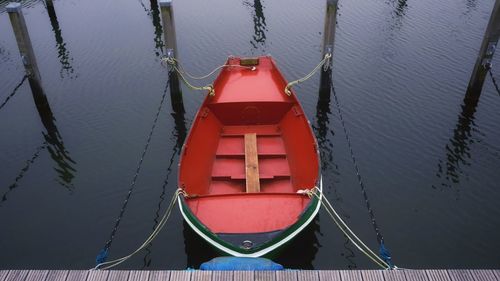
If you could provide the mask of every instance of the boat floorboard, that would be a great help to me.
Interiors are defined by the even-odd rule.
[[[452,269],[428,270],[423,269],[419,270],[399,270],[395,271],[373,270],[297,270],[275,271],[162,271],[144,271],[112,270],[108,271],[66,270],[0,270],[0,281],[105,281],[197,281],[220,281],[224,280],[243,281],[265,280],[274,281],[320,281],[324,280],[341,281],[422,281],[500,281],[500,270]]]

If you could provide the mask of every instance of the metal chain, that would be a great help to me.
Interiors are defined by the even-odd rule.
[[[134,175],[129,188],[128,192],[124,201],[121,208],[118,218],[116,219],[114,227],[112,231],[109,239],[103,248],[105,255],[104,260],[107,255],[107,252],[110,248],[119,226],[122,218],[124,216],[125,210],[127,206],[136,183],[139,174],[142,166],[143,161],[147,151],[152,138],[153,133],[157,123],[162,107],[164,103],[167,91],[170,84],[170,79],[168,79],[167,83],[165,88],[153,122],[153,124],[149,133],[146,143]]]
[[[356,159],[353,152],[352,146],[349,135],[346,128],[344,119],[341,110],[340,104],[335,90],[333,86],[333,81],[330,82],[332,93],[333,93],[338,113],[344,133],[348,146],[357,177],[359,183],[361,187],[361,189],[372,224],[377,237],[378,244],[382,244],[384,240],[383,235],[382,235],[375,218],[375,216],[370,204],[360,172]]]

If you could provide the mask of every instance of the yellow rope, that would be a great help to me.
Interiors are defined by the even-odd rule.
[[[201,87],[195,86],[188,82],[184,75],[185,75],[192,79],[197,80],[201,80],[209,77],[219,70],[225,67],[239,67],[249,69],[253,71],[257,68],[254,67],[237,65],[231,65],[225,64],[217,67],[207,74],[203,76],[194,76],[185,71],[181,65],[179,60],[172,57],[164,57],[161,59],[162,63],[166,63],[172,66],[174,70],[178,73],[185,84],[189,87],[194,90],[208,90],[211,97],[215,95],[214,85],[210,84]]]
[[[330,63],[330,59],[332,56],[331,54],[327,53],[324,57],[322,61],[308,74],[302,78],[289,82],[286,86],[284,90],[285,94],[289,96],[291,95],[291,87],[300,83],[304,82],[310,78],[323,66],[325,66],[324,70]]]

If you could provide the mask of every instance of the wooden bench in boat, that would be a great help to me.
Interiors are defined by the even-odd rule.
[[[246,181],[246,192],[251,193],[260,192],[260,188],[259,169],[258,165],[257,142],[256,133],[248,133],[250,134],[245,134],[244,138],[245,146],[245,159]]]

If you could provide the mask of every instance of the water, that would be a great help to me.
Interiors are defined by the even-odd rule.
[[[404,0],[340,0],[335,47],[333,79],[354,151],[377,222],[396,263],[405,268],[497,268],[500,263],[499,217],[500,183],[500,97],[488,76],[478,105],[464,104],[463,100],[469,78],[494,1],[462,0],[422,1]],[[7,2],[1,0],[0,10],[0,103],[10,97],[0,111],[0,268],[83,269],[93,267],[95,256],[107,241],[129,187],[166,84],[166,70],[160,66],[162,34],[156,1],[55,0],[53,10],[41,1],[23,1],[23,9],[34,47],[50,109],[36,110],[28,81],[23,81],[24,72],[5,8]],[[286,77],[291,81],[309,72],[321,59],[321,44],[325,1],[226,1],[209,1],[175,1],[176,23],[180,59],[191,72],[202,75],[223,62],[228,55],[272,54]],[[168,95],[140,175],[111,248],[110,257],[115,258],[132,252],[152,231],[176,187],[178,151],[204,94],[183,87],[185,114],[173,114]],[[328,197],[355,232],[373,249],[378,247],[332,96],[319,98],[318,76],[295,88],[320,142],[325,189]],[[325,269],[374,268],[338,231],[324,212],[278,260],[289,267]],[[132,269],[181,269],[195,265],[215,255],[183,222],[177,210],[158,238],[144,251],[121,267]],[[500,80],[499,56],[493,59],[493,72]]]

